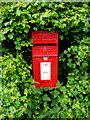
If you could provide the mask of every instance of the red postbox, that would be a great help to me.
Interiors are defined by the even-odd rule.
[[[48,87],[55,88],[56,86],[57,81],[58,77],[58,32],[53,33],[46,31],[33,31],[32,34],[33,43],[32,50],[32,58],[33,68],[33,72],[34,80],[39,83],[35,83],[35,86],[38,87]]]

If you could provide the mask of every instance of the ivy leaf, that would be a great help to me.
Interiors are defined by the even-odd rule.
[[[19,41],[21,40],[21,37],[17,37],[16,40]]]
[[[20,16],[21,12],[22,14],[21,10],[17,9],[16,14],[18,16]]]
[[[60,35],[60,39],[63,40],[64,36]]]
[[[2,40],[6,40],[6,37],[4,35],[3,33],[1,37],[2,37]]]
[[[37,27],[33,27],[33,30],[37,31],[38,30]]]
[[[47,91],[51,90],[53,89],[49,87],[45,87],[44,90]]]
[[[46,93],[43,97],[43,100],[46,101],[51,101],[51,100]]]
[[[61,92],[66,92],[67,90],[65,86],[61,86],[60,88]]]
[[[29,32],[29,29],[25,29],[24,32],[27,33]]]
[[[9,22],[5,22],[4,24],[5,26],[9,25]]]
[[[13,39],[13,37],[14,33],[12,33],[8,35],[9,39]]]
[[[64,54],[67,54],[68,51],[64,50]]]

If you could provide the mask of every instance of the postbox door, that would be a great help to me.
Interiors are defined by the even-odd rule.
[[[57,57],[56,56],[54,57],[48,57],[48,60],[44,60],[43,61],[44,57],[34,57],[33,60],[33,64],[34,68],[33,66],[34,70],[33,68],[34,74],[34,80],[40,83],[38,84],[36,83],[35,85],[38,87],[42,86],[46,87],[50,87],[51,85],[51,87],[56,85],[57,79]]]

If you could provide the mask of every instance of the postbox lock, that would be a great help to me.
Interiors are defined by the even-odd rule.
[[[44,60],[48,60],[48,56],[47,58],[45,55]]]

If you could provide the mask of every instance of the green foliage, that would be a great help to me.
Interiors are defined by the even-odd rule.
[[[23,60],[21,55],[19,55],[15,58],[10,54],[11,55],[6,55],[3,57],[2,74],[2,102],[3,102],[2,107],[2,113],[3,111],[2,117],[8,116],[10,118],[14,118],[15,116],[20,117],[21,117],[23,113],[26,113],[27,109],[26,109],[28,104],[30,101],[30,99],[27,99],[28,94],[30,95],[32,91],[33,90],[31,90],[33,86],[30,84],[33,83],[33,79],[31,75],[30,74],[31,66],[28,66],[26,62]],[[7,108],[9,109],[6,109]]]
[[[89,100],[90,88],[90,66],[89,68],[90,60],[90,49],[89,30],[90,26],[89,21],[89,2],[72,2],[74,3],[66,2],[30,2],[32,3],[26,2],[10,2],[4,3],[3,1],[2,6],[2,46],[2,56],[3,54],[2,63],[2,89],[0,89],[2,98],[0,104],[2,104],[1,109],[2,113],[0,117],[5,119],[8,118],[55,118],[70,118],[74,119],[79,118],[89,118],[90,116],[89,108],[90,104]],[[35,88],[33,79],[32,74],[31,51],[32,42],[31,35],[32,31],[40,31],[40,30],[44,31],[57,32],[59,33],[59,73],[58,77],[59,79],[55,90],[47,87],[43,89]]]

